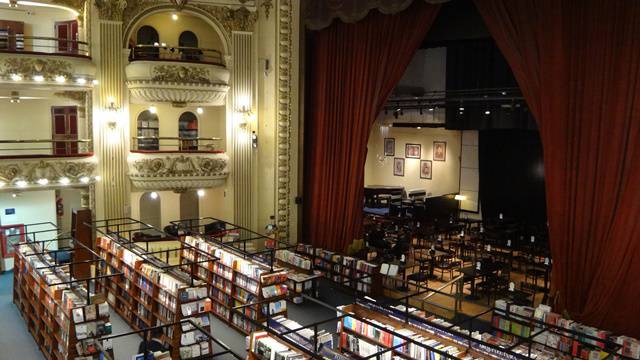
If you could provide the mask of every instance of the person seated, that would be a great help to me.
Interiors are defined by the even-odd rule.
[[[163,333],[161,328],[154,328],[150,330],[149,335],[150,339],[146,343],[146,349],[147,353],[154,353],[159,351],[161,352],[166,350],[163,342],[161,339]],[[145,351],[145,340],[143,339],[139,345],[138,354],[143,354]]]

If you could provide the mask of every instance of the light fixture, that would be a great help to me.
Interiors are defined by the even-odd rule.
[[[507,93],[508,92],[504,91],[500,93],[503,95],[507,95]]]
[[[58,83],[64,83],[66,81],[66,77],[61,75],[59,75],[55,77],[55,81]]]
[[[157,42],[154,42],[153,46],[157,47],[161,45]]]
[[[157,112],[157,107],[155,105],[151,105],[150,107],[149,105],[148,111],[152,114],[156,114]]]
[[[433,109],[432,107],[428,109],[430,112],[434,111],[434,107]]]
[[[199,114],[203,114],[204,111],[202,107],[197,107],[196,112]]]
[[[34,77],[33,75],[33,80],[37,82],[41,82],[44,81],[44,76],[40,75],[35,75]]]
[[[161,43],[162,48],[163,47],[166,47],[167,46],[166,43],[162,42],[164,43]]]
[[[101,181],[101,176],[97,175],[95,177],[94,175],[94,180],[97,182]]]
[[[99,83],[100,82],[96,79],[92,80],[92,82],[93,85],[98,85]]]
[[[18,1],[16,0],[9,0],[9,7],[12,8],[17,8],[18,6]]]
[[[464,107],[459,107],[460,112],[461,111],[464,111]]]
[[[0,188],[4,187],[6,184],[5,182],[1,181],[0,182]]]
[[[23,79],[22,75],[18,74],[11,74],[11,79],[14,81],[21,81]]]
[[[108,120],[107,118],[107,123],[109,127],[109,128],[114,129],[117,127],[118,109],[115,105],[115,101],[113,97],[108,97],[108,100],[107,98],[109,104],[106,109]]]
[[[68,185],[70,183],[70,179],[66,177],[63,177],[59,179],[60,184],[63,185]]]
[[[178,15],[174,13],[173,15],[172,13],[172,17],[171,15],[172,20],[177,21],[178,19]]]
[[[48,184],[49,182],[49,180],[45,178],[40,178],[42,179],[38,179],[37,182],[38,184],[43,186]]]
[[[460,194],[456,194],[454,197],[455,200],[462,201],[466,200],[468,198],[464,195]]]
[[[27,186],[28,185],[27,181],[23,180],[20,180],[16,182],[16,184],[17,186],[22,188]]]
[[[11,194],[12,198],[16,198],[18,196],[17,193],[13,193]]]
[[[486,115],[490,115],[491,113],[491,111],[489,110],[487,110],[483,113]]]
[[[419,130],[423,128],[420,126],[417,127],[418,131]]]
[[[200,197],[204,197],[205,193],[206,192],[202,189],[198,189],[197,191],[197,195]]]
[[[89,183],[90,179],[88,176],[84,176],[79,179],[80,181],[81,182],[85,184]]]
[[[77,78],[76,81],[76,83],[82,85],[86,84],[87,80],[84,78]]]
[[[257,148],[258,146],[258,139],[257,135],[255,131],[252,131],[252,137],[251,135],[252,142],[252,146],[253,148]]]
[[[155,192],[151,192],[150,194],[150,198],[154,200],[158,198],[158,193],[154,191]]]

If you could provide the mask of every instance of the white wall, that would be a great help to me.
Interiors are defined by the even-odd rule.
[[[18,197],[13,198],[10,192],[0,192],[0,225],[25,224],[48,222],[57,223],[55,200],[55,190],[45,190],[43,191],[27,191],[20,193]],[[3,270],[8,270],[13,268],[13,259],[9,258],[2,261]],[[11,208],[15,209],[15,215],[5,215],[5,210]],[[41,228],[29,228],[29,231],[46,230],[49,226]],[[49,249],[56,249],[58,245],[53,242],[49,244]]]
[[[61,232],[67,232],[71,230],[71,225],[72,213],[73,209],[77,209],[81,208],[81,195],[82,191],[80,189],[72,188],[64,188],[57,191],[59,195],[62,199],[63,209],[63,215],[58,218],[58,224]]]
[[[52,139],[52,123],[51,106],[77,106],[78,104],[71,100],[63,98],[52,97],[52,98],[28,100],[23,100],[19,103],[10,103],[9,99],[0,99],[0,139],[4,140],[13,139]],[[0,155],[12,155],[41,153],[48,154],[52,153],[50,143],[43,143],[39,144],[1,144],[1,149],[21,149],[37,147],[45,147],[49,149],[48,151],[22,150],[14,151],[0,150]],[[79,117],[78,122],[79,138],[83,139],[88,138],[86,122]],[[9,96],[9,92],[2,91],[2,96]],[[21,93],[20,96],[27,96]]]
[[[16,10],[4,8],[0,8],[0,19],[5,20],[24,22],[24,36],[51,37],[57,37],[55,30],[55,22],[75,20],[78,16],[66,10],[48,7],[32,6],[24,6],[20,5]],[[25,50],[30,51],[52,52],[57,49],[48,48],[51,46],[57,46],[57,42],[38,40],[33,41],[25,40]]]
[[[406,190],[417,189],[425,189],[429,198],[459,192],[461,132],[447,130],[440,128],[426,128],[420,129],[410,128],[382,127],[375,125],[369,138],[367,158],[365,169],[365,185],[386,185],[403,186]],[[446,161],[432,161],[432,180],[420,179],[420,159],[405,159],[405,177],[393,176],[393,170],[394,157],[405,158],[405,143],[421,144],[421,160],[433,160],[433,141],[447,141]],[[385,137],[395,138],[395,156],[384,156],[383,146]]]

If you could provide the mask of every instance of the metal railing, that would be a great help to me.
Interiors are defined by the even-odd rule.
[[[33,53],[40,53],[62,55],[83,56],[88,58],[90,46],[87,42],[72,39],[51,37],[33,36],[18,35],[0,35],[0,52]]]
[[[208,152],[221,151],[221,148],[217,145],[221,138],[213,137],[167,137],[145,136],[132,137],[132,143],[131,147],[132,151],[145,152]]]
[[[22,157],[45,156],[82,156],[91,154],[92,150],[92,139],[14,139],[12,140],[0,140],[0,157]]]
[[[224,60],[222,54],[219,50],[203,48],[176,46],[172,46],[164,44],[156,45],[137,45],[130,50],[129,61],[144,60],[156,60],[188,62],[212,64],[225,66]]]

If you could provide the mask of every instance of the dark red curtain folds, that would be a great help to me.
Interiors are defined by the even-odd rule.
[[[525,97],[539,125],[544,152],[547,203],[553,264],[552,287],[559,292],[558,310],[566,310],[578,320],[631,336],[640,336],[640,220],[640,0],[474,0],[498,45],[512,68]]]
[[[400,79],[418,47],[424,39],[439,9],[439,5],[428,4],[423,1],[416,1],[406,10],[394,15],[384,15],[374,10],[362,21],[352,24],[347,24],[337,21],[327,28],[311,34],[310,48],[310,67],[307,78],[308,91],[305,130],[305,189],[304,208],[305,240],[317,246],[341,251],[359,235],[362,220],[364,175],[367,143],[372,124],[377,116],[390,92]]]

